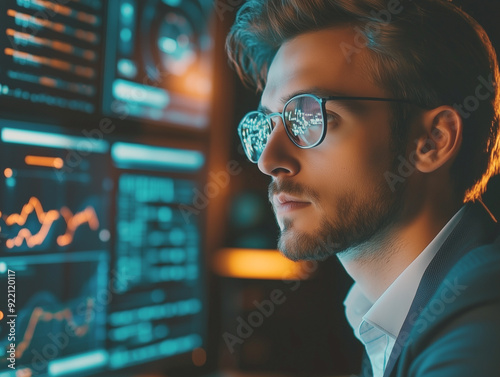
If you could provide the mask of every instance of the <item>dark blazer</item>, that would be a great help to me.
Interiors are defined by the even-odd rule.
[[[384,373],[384,377],[500,377],[500,227],[481,203],[468,203],[461,219],[425,271],[408,314],[400,332]],[[371,376],[371,368],[365,361],[362,376]]]

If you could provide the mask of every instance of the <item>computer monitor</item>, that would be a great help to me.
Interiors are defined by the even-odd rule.
[[[0,330],[0,376],[84,376],[97,374],[108,375],[113,371],[127,371],[138,365],[143,371],[156,361],[158,369],[198,368],[205,363],[208,325],[206,270],[203,248],[203,219],[185,211],[193,206],[193,199],[203,182],[205,158],[202,148],[187,148],[141,144],[120,138],[107,140],[85,137],[65,129],[9,120],[0,120],[0,172],[4,178],[0,187],[0,222],[2,242],[0,246],[0,280],[2,296],[0,309],[3,314]]]
[[[2,100],[0,107],[4,112],[15,114],[29,106],[32,112],[48,117],[57,117],[54,111],[67,116],[74,114],[90,115],[97,114],[100,108],[101,62],[103,55],[105,2],[90,0],[55,2],[44,0],[3,0],[0,6],[0,96]]]
[[[3,0],[0,6],[0,176],[0,367],[0,376],[67,376],[106,375],[154,368],[167,371],[197,368],[207,362],[208,294],[203,211],[193,217],[195,198],[206,182],[206,156],[212,92],[213,3],[207,0],[71,0]],[[144,132],[148,125],[158,130],[151,135]]]
[[[121,116],[125,114],[132,119],[146,120],[158,125],[198,131],[208,129],[213,91],[213,19],[214,1],[207,0],[109,0],[106,34],[107,38],[105,58],[103,112],[109,116]]]

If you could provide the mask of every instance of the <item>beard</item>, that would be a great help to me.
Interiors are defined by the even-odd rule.
[[[376,186],[369,197],[358,197],[352,191],[339,196],[336,202],[337,218],[329,218],[324,211],[319,226],[313,233],[295,230],[293,225],[293,221],[285,218],[282,222],[280,235],[278,241],[278,248],[284,256],[293,261],[306,260],[323,260],[333,255],[351,251],[357,248],[363,252],[357,257],[366,256],[370,248],[363,248],[364,245],[382,238],[386,231],[396,224],[403,207],[403,199],[406,184],[401,184],[394,193],[385,180],[381,180]],[[269,198],[280,192],[309,198],[319,204],[319,194],[311,188],[288,181],[283,181],[279,183],[275,181],[269,185]]]

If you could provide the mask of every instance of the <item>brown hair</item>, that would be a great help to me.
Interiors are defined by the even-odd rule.
[[[454,106],[460,113],[464,122],[463,143],[451,171],[457,192],[468,200],[476,199],[485,191],[489,177],[498,172],[500,164],[500,92],[498,86],[500,76],[496,55],[489,39],[482,27],[471,17],[450,2],[441,0],[249,0],[241,7],[227,40],[227,49],[230,61],[245,84],[256,87],[259,92],[264,88],[268,69],[277,51],[284,42],[306,32],[342,25],[349,25],[362,35],[364,46],[342,46],[347,60],[363,47],[370,49],[372,60],[367,67],[375,83],[395,97],[409,99],[428,109],[444,105]],[[409,110],[407,106],[395,105],[393,115],[397,121],[393,133],[397,141],[407,141],[407,121]]]

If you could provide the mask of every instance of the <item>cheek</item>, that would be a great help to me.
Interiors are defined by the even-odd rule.
[[[369,194],[373,189],[384,181],[384,173],[391,169],[393,158],[390,151],[390,133],[378,133],[370,132],[363,133],[359,132],[359,134],[342,140],[342,143],[334,141],[330,143],[325,143],[324,148],[318,151],[320,155],[315,159],[316,163],[310,165],[314,166],[314,175],[318,181],[317,186],[320,192],[325,193],[329,197],[334,197],[338,195],[365,191]]]

